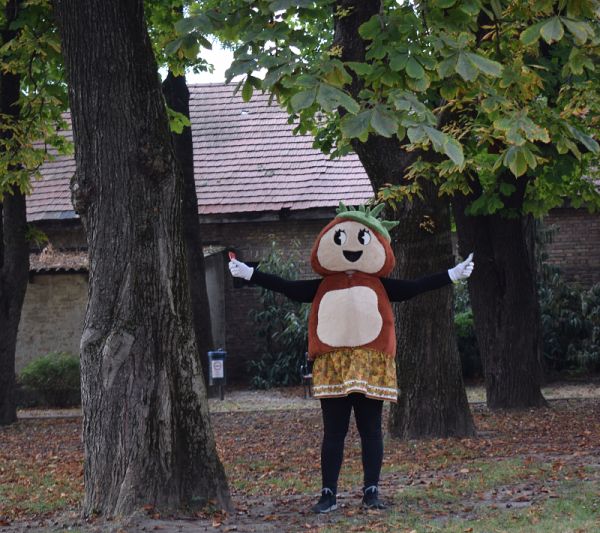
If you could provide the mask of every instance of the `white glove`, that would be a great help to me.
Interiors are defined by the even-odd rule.
[[[473,253],[470,253],[466,260],[458,264],[454,267],[448,270],[448,274],[451,280],[455,283],[461,280],[467,279],[471,274],[473,270],[474,266],[473,257]]]
[[[244,263],[239,261],[236,259],[232,259],[228,264],[231,275],[234,277],[242,278],[249,282],[254,272],[254,268],[249,266]]]

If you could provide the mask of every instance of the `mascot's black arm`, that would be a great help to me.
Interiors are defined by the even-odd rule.
[[[391,302],[399,302],[407,300],[424,292],[438,289],[452,283],[447,271],[446,271],[422,277],[415,280],[405,280],[385,278],[380,278],[389,298]]]
[[[318,287],[322,280],[321,278],[317,279],[291,281],[272,274],[265,273],[255,269],[249,283],[256,284],[264,288],[278,292],[283,294],[289,298],[295,301],[306,303],[312,302],[316,294]]]
[[[293,300],[305,303],[311,303],[323,278],[306,280],[291,281],[272,274],[265,273],[255,269],[250,282],[267,289],[281,293]],[[424,292],[438,289],[451,283],[448,273],[444,271],[439,273],[408,281],[404,280],[385,278],[381,278],[382,283],[391,302],[405,301]]]

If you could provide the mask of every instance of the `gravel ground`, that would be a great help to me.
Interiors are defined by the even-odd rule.
[[[300,409],[319,409],[319,402],[313,398],[305,399],[303,387],[288,387],[265,390],[258,390],[238,389],[226,390],[224,400],[220,400],[213,392],[209,400],[209,411],[214,412],[242,412]],[[600,381],[583,383],[567,382],[559,382],[548,385],[542,389],[545,397],[549,400],[576,398],[600,398]],[[76,408],[72,409],[21,409],[18,413],[19,418],[29,418],[76,417],[81,416],[81,409]],[[471,385],[466,387],[469,402],[474,403],[485,402],[485,388],[480,385]]]

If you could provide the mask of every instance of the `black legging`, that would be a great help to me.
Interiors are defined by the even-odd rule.
[[[327,487],[336,493],[339,474],[343,460],[344,442],[348,430],[351,411],[354,410],[357,427],[361,438],[364,479],[364,487],[378,485],[383,456],[383,442],[381,425],[383,401],[368,398],[358,393],[353,393],[347,396],[338,398],[321,398],[321,405],[323,417],[324,433],[321,455],[322,483],[323,488]]]

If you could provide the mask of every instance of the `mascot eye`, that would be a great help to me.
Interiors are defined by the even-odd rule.
[[[365,229],[361,229],[358,234],[358,239],[360,243],[360,244],[365,245],[369,244],[371,237],[369,230]]]
[[[340,246],[344,244],[346,242],[347,238],[345,230],[337,229],[334,235],[334,243]]]

